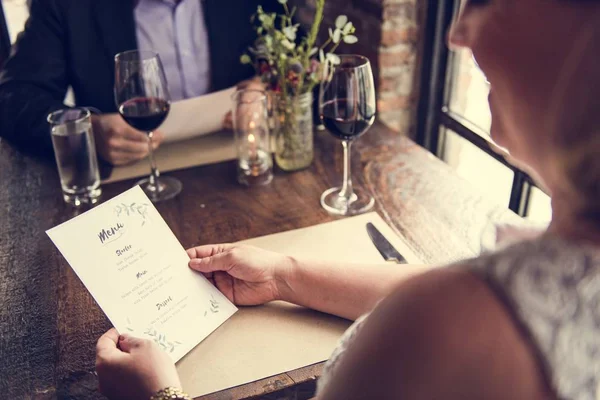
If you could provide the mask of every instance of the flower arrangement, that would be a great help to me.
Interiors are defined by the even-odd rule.
[[[241,63],[253,65],[257,74],[270,93],[273,107],[273,126],[275,149],[275,161],[283,170],[290,171],[306,168],[313,160],[313,144],[312,89],[326,77],[331,65],[339,64],[341,59],[333,53],[341,43],[353,44],[358,41],[353,23],[344,15],[337,16],[334,26],[329,28],[329,37],[321,46],[315,46],[323,18],[325,0],[315,0],[316,9],[313,23],[306,34],[300,34],[300,25],[294,22],[296,7],[289,8],[287,0],[278,0],[283,9],[282,13],[268,13],[259,5],[252,19],[257,35],[255,42],[241,58]]]
[[[334,53],[338,46],[342,43],[352,44],[358,41],[353,23],[345,15],[341,15],[336,18],[335,27],[329,29],[329,37],[320,47],[315,45],[323,17],[325,0],[316,0],[316,9],[314,21],[306,36],[298,38],[299,24],[293,22],[297,7],[289,8],[287,0],[277,0],[282,5],[284,14],[266,13],[260,5],[252,18],[257,34],[257,38],[253,46],[249,48],[247,53],[241,56],[241,63],[246,64],[253,64],[258,75],[269,89],[284,96],[301,94],[311,91],[320,81],[327,63],[338,64],[340,59]]]

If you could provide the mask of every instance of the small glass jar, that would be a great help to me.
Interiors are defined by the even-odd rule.
[[[308,92],[297,96],[283,96],[279,94],[274,96],[275,132],[275,159],[278,166],[285,171],[294,171],[306,168],[312,163],[314,155],[313,130],[313,120],[312,107],[313,99],[312,92]]]
[[[237,154],[237,178],[240,183],[250,186],[267,184],[273,179],[272,164],[272,157],[270,149],[269,123],[267,101],[267,94],[263,91],[252,89],[246,89],[235,92],[233,96],[233,107],[232,114],[235,137],[235,143]]]

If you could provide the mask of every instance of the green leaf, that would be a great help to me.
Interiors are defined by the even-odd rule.
[[[323,49],[319,49],[319,60],[322,64],[325,60],[325,54]]]
[[[329,37],[332,38],[333,38],[333,33],[334,35],[332,28],[329,28]]]
[[[337,17],[335,23],[336,28],[341,30],[346,25],[348,21],[348,17],[345,15],[341,15]]]
[[[282,4],[282,5],[287,3],[287,0],[278,0],[279,3]]]
[[[357,42],[358,42],[358,38],[356,36],[352,35],[346,35],[348,36],[344,36],[343,41],[348,44],[353,44]]]
[[[315,55],[319,50],[317,47],[313,47],[310,52],[309,55],[311,57]]]

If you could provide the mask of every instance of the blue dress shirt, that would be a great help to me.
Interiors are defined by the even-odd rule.
[[[202,95],[210,92],[210,56],[208,36],[204,18],[201,0],[139,0],[134,11],[137,41],[139,50],[152,50],[159,54],[164,68],[172,100],[178,100]]]

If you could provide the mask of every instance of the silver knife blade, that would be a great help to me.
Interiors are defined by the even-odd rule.
[[[397,263],[404,264],[408,262],[393,246],[383,235],[372,223],[367,223],[366,227],[368,234],[376,248],[380,253],[386,261],[393,261]]]

